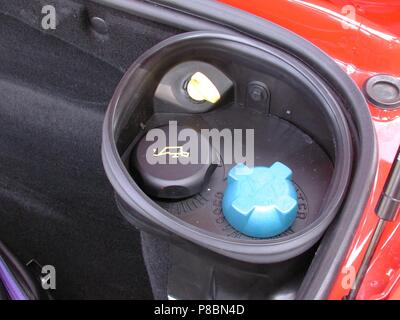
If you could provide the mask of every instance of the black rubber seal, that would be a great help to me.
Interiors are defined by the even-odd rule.
[[[305,77],[310,87],[325,101],[324,105],[325,111],[330,120],[336,140],[335,169],[323,204],[321,209],[322,215],[312,223],[299,232],[276,239],[268,239],[257,241],[231,239],[208,233],[184,222],[160,207],[141,190],[132,178],[122,162],[117,146],[117,141],[127,119],[140,99],[141,92],[145,92],[143,70],[151,70],[156,66],[161,68],[160,54],[167,56],[171,52],[177,51],[186,46],[196,47],[196,45],[209,43],[215,46],[220,42],[231,42],[233,49],[239,45],[243,46],[249,50],[256,49],[266,56],[274,54],[280,57],[283,65],[288,64],[282,52],[276,52],[260,42],[243,37],[211,32],[192,32],[172,37],[158,44],[141,56],[129,69],[121,80],[109,105],[104,122],[102,151],[103,161],[107,175],[120,199],[127,205],[123,213],[128,220],[144,218],[173,234],[228,257],[252,263],[271,263],[287,260],[304,252],[315,244],[335,217],[345,196],[351,173],[352,157],[351,137],[347,122],[339,104],[325,82],[306,68],[303,64],[294,59],[290,59],[290,66],[295,69]]]
[[[319,49],[306,40],[264,19],[214,1],[194,0],[190,1],[158,0],[151,3],[142,1],[110,0],[91,0],[96,2],[125,12],[186,30],[205,30],[222,31],[234,34],[244,34],[248,36],[281,48],[309,65],[314,71],[319,73],[342,98],[348,113],[348,117],[354,128],[355,166],[353,171],[351,184],[340,215],[328,230],[322,240],[318,251],[298,293],[297,299],[322,299],[326,298],[350,244],[365,208],[375,177],[377,165],[377,143],[370,113],[363,96],[355,84],[340,68],[335,62]]]
[[[383,109],[395,109],[400,107],[400,78],[397,78],[390,75],[383,74],[379,74],[371,77],[364,83],[364,90],[365,94],[370,102],[376,106]]]

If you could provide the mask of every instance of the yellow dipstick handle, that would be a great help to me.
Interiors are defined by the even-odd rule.
[[[220,99],[220,94],[218,90],[211,80],[207,76],[200,72],[197,72],[192,75],[187,85],[187,93],[193,100],[198,101],[207,101],[214,104]]]

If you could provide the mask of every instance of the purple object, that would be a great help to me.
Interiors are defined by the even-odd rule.
[[[12,301],[13,300],[29,300],[29,299],[25,292],[23,291],[15,277],[11,271],[6,264],[2,257],[0,257],[0,282],[2,282],[9,295]]]

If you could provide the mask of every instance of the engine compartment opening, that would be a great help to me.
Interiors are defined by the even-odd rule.
[[[111,102],[105,122],[103,140],[103,158],[110,180],[116,186],[112,171],[116,170],[124,177],[123,181],[119,179],[116,191],[122,211],[129,220],[151,225],[157,229],[173,233],[224,255],[251,262],[275,262],[289,259],[304,252],[315,244],[334,217],[343,198],[350,177],[352,150],[349,130],[338,99],[328,85],[305,65],[291,56],[275,48],[242,38],[215,33],[193,32],[171,38],[154,47],[134,63],[121,81]],[[174,189],[172,197],[159,196],[145,187],[150,178],[154,183],[154,173],[162,172],[162,168],[136,166],[132,158],[146,133],[172,123],[199,131],[205,129],[228,133],[254,131],[254,166],[270,166],[279,161],[291,168],[298,201],[297,217],[291,228],[279,235],[264,239],[249,237],[234,229],[224,218],[221,204],[229,170],[236,165],[235,161],[227,162],[223,155],[220,162],[197,192],[184,194],[184,187]],[[201,72],[211,79],[218,79],[222,94],[216,103],[205,100],[200,103],[190,98],[184,91],[187,80],[197,72]],[[162,148],[149,148],[157,155],[161,151],[172,150],[168,143]],[[222,154],[226,145],[223,141],[217,149],[218,154]],[[182,170],[175,170],[170,167],[164,172],[182,174]],[[168,151],[168,156],[181,157],[175,152]],[[246,150],[246,142],[241,142],[240,151]]]

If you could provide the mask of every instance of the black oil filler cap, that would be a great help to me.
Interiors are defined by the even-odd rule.
[[[136,145],[131,156],[131,162],[132,170],[139,180],[141,187],[149,196],[167,199],[180,199],[192,196],[201,192],[203,187],[217,166],[219,159],[218,153],[212,147],[208,138],[204,136],[198,131],[192,128],[179,126],[175,127],[177,135],[171,133],[171,127],[167,125],[149,130],[139,141]],[[186,136],[186,141],[180,141],[177,137]]]

